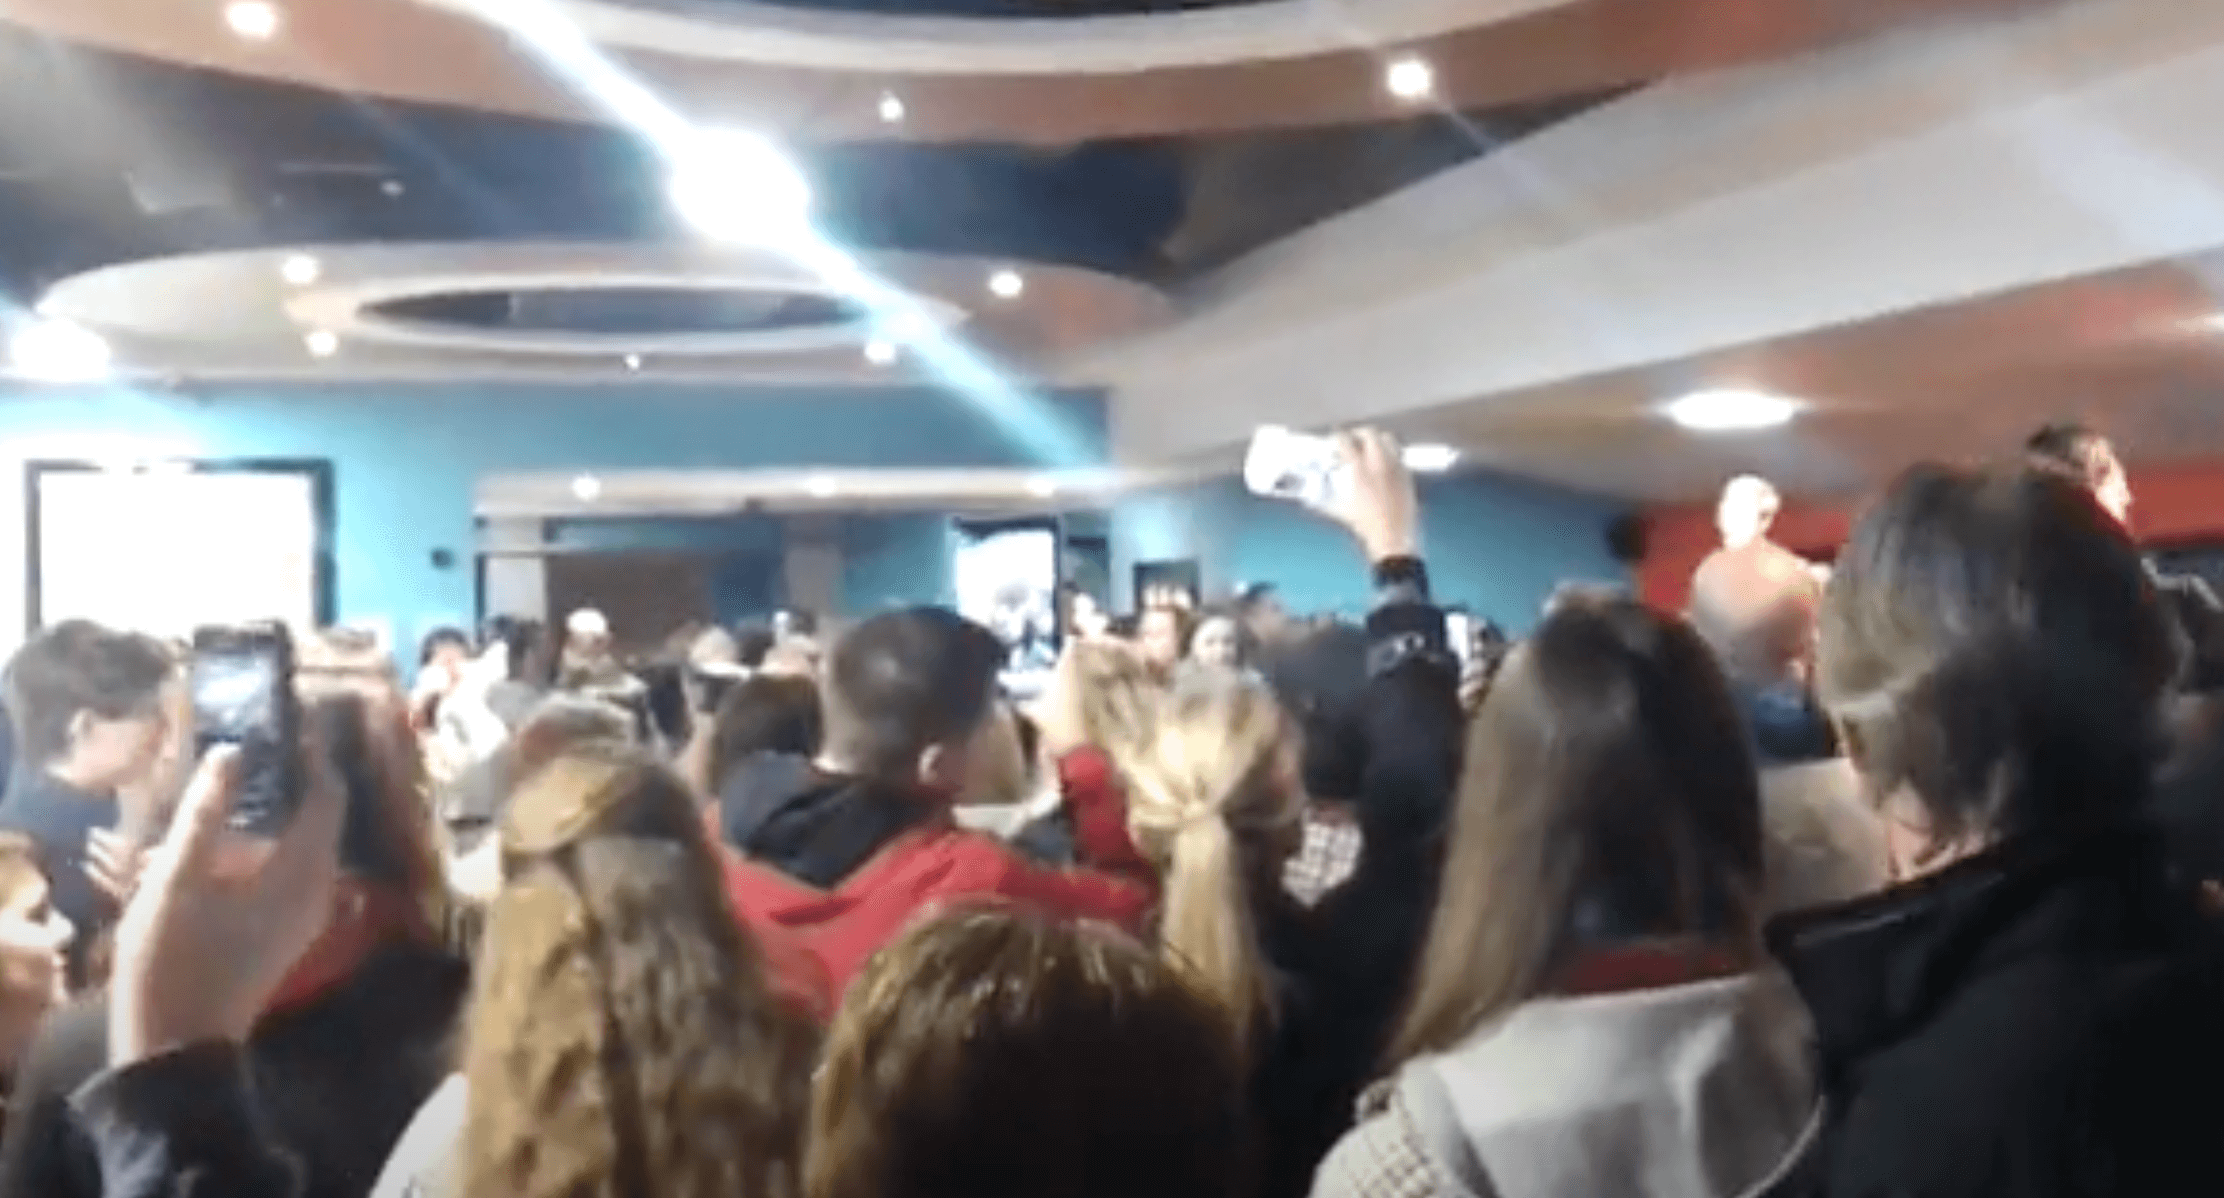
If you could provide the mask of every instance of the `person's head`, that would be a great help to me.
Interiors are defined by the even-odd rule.
[[[1270,645],[1276,643],[1290,630],[1290,617],[1273,583],[1250,584],[1239,593],[1236,607],[1238,619],[1255,645]]]
[[[171,652],[154,638],[115,631],[84,620],[68,620],[38,632],[18,650],[5,672],[6,707],[15,727],[18,767],[45,771],[74,786],[91,791],[110,791],[144,777],[157,766],[170,728],[164,689],[176,666]]]
[[[1077,587],[1069,587],[1066,592],[1067,612],[1067,632],[1071,638],[1099,638],[1108,634],[1110,620],[1094,595]]]
[[[1237,668],[1243,664],[1242,632],[1238,621],[1230,614],[1212,613],[1200,620],[1191,638],[1189,652],[1191,658],[1203,664],[1225,668]]]
[[[1183,608],[1165,603],[1147,606],[1140,615],[1136,641],[1137,647],[1147,665],[1162,676],[1168,675],[1181,660],[1188,646],[1192,623],[1191,613]]]
[[[722,699],[713,718],[707,762],[707,781],[714,786],[749,757],[765,752],[809,756],[819,752],[823,726],[818,686],[810,678],[758,674],[734,684]]]
[[[953,799],[966,786],[967,750],[991,708],[1005,651],[990,631],[944,608],[916,607],[884,613],[861,622],[841,637],[824,669],[821,684],[824,720],[823,760],[832,769]]]
[[[1758,909],[1764,885],[1758,776],[1730,692],[1705,643],[1687,626],[1628,600],[1576,600],[1560,605],[1508,658],[1470,728],[1440,893],[1412,1002],[1392,1054],[1397,1061],[1450,1048],[1483,1022],[1553,988],[1560,973],[1588,950],[1648,940],[1730,951],[1740,960],[1758,957]]]
[[[1365,629],[1349,623],[1328,621],[1292,629],[1279,644],[1262,651],[1264,673],[1283,707],[1297,723],[1302,751],[1302,780],[1306,794],[1314,800],[1345,801],[1359,799],[1369,751],[1366,731],[1369,638]]]
[[[459,628],[439,627],[428,633],[421,642],[419,658],[419,673],[442,679],[442,690],[449,690],[461,681],[464,670],[474,656],[473,647],[468,636]]]
[[[2119,523],[2128,523],[2133,497],[2125,471],[2109,440],[2085,425],[2060,421],[2043,427],[2026,440],[2025,449],[2029,463],[2038,468],[2060,473],[2088,489],[2102,508]]]
[[[2048,471],[1981,473],[1921,465],[1904,474],[1855,525],[1824,599],[1818,671],[1819,695],[1838,726],[1846,752],[1883,812],[1896,869],[1903,875],[1932,870],[1993,843],[2021,836],[2068,837],[2130,812],[2146,794],[2160,699],[2173,670],[2175,654],[2151,584],[2126,533],[2079,483]]]
[[[303,724],[326,755],[347,795],[340,847],[341,868],[329,939],[352,943],[351,922],[393,915],[401,922],[381,929],[381,935],[425,936],[445,902],[445,887],[430,810],[426,800],[425,762],[410,724],[406,698],[384,677],[310,668],[299,679]],[[303,646],[302,662],[316,661],[314,648]],[[310,950],[313,955],[333,946],[321,943]]]
[[[1136,749],[1151,732],[1161,688],[1137,650],[1125,642],[1105,639],[1069,642],[1039,703],[1040,724],[1046,748],[1055,756],[1090,746],[1116,756]]]
[[[637,724],[630,712],[609,702],[585,696],[560,694],[543,699],[508,742],[513,774],[519,782],[571,750],[590,744],[628,745],[634,743]]]
[[[581,608],[570,613],[566,621],[566,653],[579,656],[596,656],[611,652],[611,630],[606,616],[599,609]]]
[[[75,935],[70,921],[51,904],[49,884],[39,868],[37,847],[26,835],[0,832],[0,1069],[13,1075],[45,1016],[64,1001],[67,972],[63,956]]]
[[[1192,969],[1230,1007],[1242,1043],[1255,1044],[1254,1029],[1273,1015],[1273,997],[1255,909],[1277,892],[1285,862],[1301,843],[1304,799],[1294,729],[1271,690],[1236,673],[1208,672],[1185,677],[1166,700],[1153,736],[1122,764],[1128,782],[1130,827],[1138,847],[1164,873],[1159,942],[1168,956]]]
[[[1717,526],[1726,547],[1738,548],[1765,537],[1780,509],[1780,497],[1774,486],[1758,476],[1748,474],[1735,477],[1723,488],[1717,510]]]
[[[663,1194],[774,1194],[793,1192],[809,1067],[809,1037],[766,990],[762,962],[727,901],[720,862],[705,837],[691,793],[676,776],[635,750],[600,744],[577,747],[544,767],[520,788],[499,833],[505,883],[492,904],[463,1034],[463,1073],[470,1085],[459,1180],[465,1198]]]
[[[1245,1155],[1244,1074],[1220,1006],[1179,970],[1112,928],[1056,922],[1022,912],[960,911],[915,926],[875,958],[853,985],[834,1023],[813,1100],[806,1192],[809,1198],[1115,1198],[1219,1198],[1240,1191]]]
[[[736,662],[743,667],[753,670],[761,666],[767,656],[777,644],[778,638],[768,621],[751,621],[737,626],[734,637]]]

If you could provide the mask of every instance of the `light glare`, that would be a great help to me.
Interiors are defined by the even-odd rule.
[[[602,495],[602,483],[596,476],[589,474],[582,474],[572,479],[571,490],[574,497],[581,502],[592,503]]]
[[[1433,69],[1424,59],[1408,55],[1393,60],[1385,70],[1385,87],[1395,98],[1408,101],[1416,101],[1429,97],[1435,91],[1435,79]]]
[[[990,276],[988,284],[992,294],[1001,299],[1015,299],[1023,293],[1025,286],[1024,278],[1015,270],[1006,268],[997,270]]]
[[[810,495],[820,498],[830,498],[838,494],[840,490],[839,483],[832,475],[812,475],[807,481],[807,490]]]
[[[1781,426],[1791,421],[1802,407],[1800,402],[1786,397],[1749,389],[1725,388],[1693,392],[1670,403],[1665,410],[1669,419],[1685,429],[1702,432],[1750,431]]]
[[[1460,457],[1459,451],[1452,446],[1441,444],[1424,443],[1405,447],[1402,452],[1402,461],[1408,470],[1417,473],[1442,473],[1450,470]]]
[[[275,5],[263,0],[234,0],[224,8],[224,17],[229,28],[238,36],[252,40],[268,40],[277,34],[280,23],[280,14]]]
[[[674,210],[699,232],[717,241],[772,247],[793,245],[809,235],[811,187],[796,164],[768,138],[746,129],[701,130],[673,159],[666,190]]]
[[[10,358],[16,370],[27,378],[51,382],[87,382],[107,377],[112,361],[112,352],[104,338],[80,325],[63,320],[40,320],[19,330],[10,340]]]
[[[280,267],[281,278],[285,283],[295,286],[305,286],[315,283],[321,275],[321,264],[316,257],[304,254],[293,254],[286,257]]]
[[[877,366],[887,366],[893,364],[897,357],[897,348],[891,341],[876,339],[867,342],[863,351],[865,359],[871,364]]]
[[[902,122],[908,113],[903,100],[893,92],[883,92],[879,99],[877,108],[879,119],[884,123],[893,124]]]
[[[304,338],[304,346],[313,357],[328,358],[337,353],[339,346],[339,339],[337,334],[329,330],[312,330]]]

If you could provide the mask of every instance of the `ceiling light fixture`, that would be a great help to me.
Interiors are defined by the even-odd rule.
[[[1459,451],[1450,445],[1431,443],[1407,445],[1401,455],[1403,463],[1409,471],[1416,473],[1441,473],[1449,471],[1461,457]]]
[[[638,372],[644,363],[641,355],[636,353],[628,353],[621,359],[626,370],[630,372]]]
[[[336,354],[339,348],[339,337],[334,331],[323,329],[310,331],[304,338],[305,349],[315,358],[328,358]]]
[[[106,378],[112,365],[112,351],[106,340],[91,330],[70,321],[43,319],[25,326],[15,333],[9,342],[9,356],[14,367],[23,377],[46,382],[88,382]]]
[[[226,23],[233,33],[245,39],[263,41],[271,39],[278,31],[281,21],[279,9],[267,0],[234,0],[223,9]]]
[[[902,122],[907,114],[907,108],[902,98],[890,91],[883,91],[878,99],[877,110],[879,118],[883,123],[894,124]]]
[[[572,480],[570,489],[573,496],[578,500],[585,503],[592,503],[600,497],[603,487],[600,479],[591,474],[580,474]]]
[[[1747,388],[1714,388],[1692,392],[1668,404],[1664,410],[1670,420],[1688,430],[1702,432],[1753,431],[1781,426],[1792,420],[1804,405],[1796,399]]]
[[[838,494],[840,490],[839,482],[830,474],[817,474],[809,477],[806,483],[806,489],[810,495],[820,498],[829,498]]]
[[[1393,97],[1408,102],[1423,100],[1433,95],[1435,90],[1435,77],[1433,69],[1427,61],[1415,55],[1404,55],[1392,60],[1385,69],[1384,85]]]
[[[1028,480],[1027,489],[1031,495],[1042,498],[1048,498],[1056,495],[1059,489],[1059,485],[1056,479],[1046,476],[1038,476]]]
[[[1008,268],[1001,268],[991,274],[988,281],[989,290],[996,297],[1007,300],[1018,298],[1025,290],[1025,281],[1018,271]]]
[[[304,254],[287,255],[281,264],[280,275],[285,283],[295,286],[307,286],[316,282],[321,274],[321,264],[316,257]]]
[[[895,363],[899,351],[893,342],[877,338],[867,342],[863,349],[863,355],[867,362],[875,366],[885,367]]]
[[[381,183],[380,190],[383,195],[389,198],[401,198],[406,192],[406,187],[401,181],[394,179],[387,179]]]
[[[713,240],[773,247],[795,243],[808,234],[812,189],[799,167],[780,147],[762,135],[744,129],[703,130],[683,152],[675,156],[665,185],[672,208],[690,225]]]

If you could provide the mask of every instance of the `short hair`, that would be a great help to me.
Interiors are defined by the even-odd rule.
[[[817,753],[824,731],[818,687],[807,677],[757,674],[736,683],[722,698],[713,717],[708,752],[709,782],[715,789],[729,772],[753,755],[766,752],[806,756]]]
[[[759,667],[778,642],[778,636],[767,622],[750,622],[737,627],[734,638],[736,661],[743,667],[753,669]]]
[[[1836,567],[1823,604],[1818,676],[1820,696],[1842,731],[1849,755],[1877,794],[1912,789],[1944,836],[2067,835],[2125,813],[2148,793],[2161,696],[2174,669],[2173,645],[2150,579],[2126,533],[2077,482],[2046,470],[1975,472],[1925,464],[1907,471],[1857,523]]]
[[[1175,967],[1110,927],[1054,921],[1028,912],[975,910],[952,913],[916,926],[878,955],[853,985],[833,1025],[815,1093],[805,1171],[808,1198],[1027,1198],[1054,1193],[1070,1198],[1216,1198],[1243,1191],[1246,1080],[1223,1008]]]
[[[1447,1050],[1489,1020],[1546,991],[1557,969],[1585,948],[1638,939],[1694,937],[1760,958],[1759,907],[1765,882],[1760,794],[1756,770],[1731,692],[1708,647],[1688,625],[1630,600],[1577,596],[1559,605],[1510,656],[1470,726],[1441,887],[1412,999],[1393,1054],[1398,1059]]]
[[[149,712],[160,703],[161,689],[176,667],[173,655],[160,641],[144,635],[113,630],[87,620],[73,619],[42,629],[19,649],[5,671],[6,705],[15,728],[19,764],[40,770],[61,757],[69,750],[71,723],[83,711],[111,721]]]
[[[475,650],[468,635],[461,628],[444,626],[433,629],[424,636],[420,645],[419,666],[429,665],[436,653],[443,647],[453,647],[469,655]]]
[[[988,629],[944,608],[916,607],[883,613],[860,623],[840,639],[822,675],[826,747],[851,768],[872,776],[908,775],[922,753],[931,746],[966,741],[990,712],[997,676],[1005,657],[1002,645]]]
[[[2050,423],[2035,431],[2025,442],[2025,453],[2037,465],[2059,467],[2082,477],[2086,470],[2086,456],[2094,442],[2102,439],[2100,434],[2089,426],[2075,422],[2062,421]]]

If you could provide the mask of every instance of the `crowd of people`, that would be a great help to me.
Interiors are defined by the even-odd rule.
[[[1351,487],[1335,509],[1375,598],[1363,625],[1294,619],[1261,587],[1209,612],[1154,598],[1127,629],[1080,602],[1046,691],[1018,702],[999,688],[1009,646],[949,610],[912,607],[835,628],[696,629],[648,668],[620,663],[600,615],[574,614],[559,645],[528,623],[429,639],[408,687],[379,648],[338,629],[303,640],[296,657],[304,739],[298,810],[280,831],[239,828],[240,754],[195,751],[185,662],[160,640],[72,621],[36,633],[6,668],[11,777],[0,811],[0,1052],[9,1080],[0,1197],[907,1198],[1847,1198],[2198,1193],[2224,1180],[2224,763],[2214,597],[2196,583],[2156,576],[2133,545],[2122,467],[2091,431],[2057,427],[2000,464],[1913,467],[1876,496],[1827,570],[1770,542],[1774,490],[1742,478],[1724,494],[1724,547],[1699,570],[1687,619],[1599,589],[1566,588],[1518,644],[1454,644],[1419,538],[1419,498],[1387,436],[1347,434]]]

